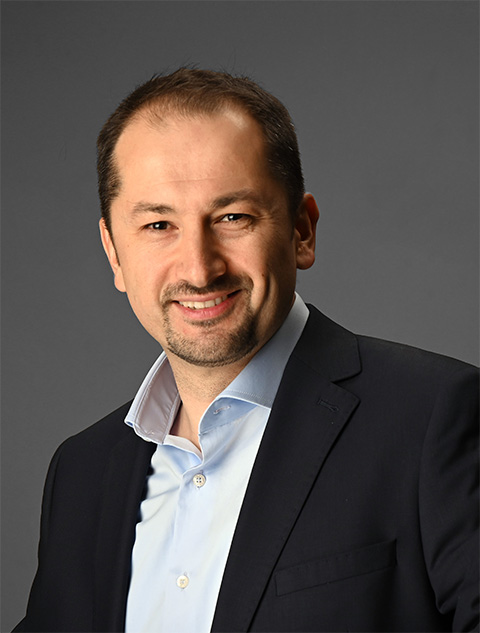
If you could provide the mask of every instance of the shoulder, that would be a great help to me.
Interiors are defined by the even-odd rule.
[[[362,372],[367,371],[377,375],[395,373],[420,376],[424,375],[429,376],[433,379],[448,375],[459,373],[478,375],[478,368],[462,361],[436,353],[401,343],[354,333],[335,322],[312,306],[308,306],[310,311],[310,317],[304,331],[304,349],[313,350],[317,358],[320,354],[330,361],[337,361],[338,357],[348,352],[350,360],[356,355],[361,364],[356,366]]]
[[[135,434],[134,430],[126,425],[124,420],[132,402],[128,402],[90,426],[63,441],[57,449],[51,461],[47,480],[58,479],[57,475],[76,477],[85,481],[97,478],[103,473],[110,455],[123,445],[129,445],[134,452],[136,446],[145,442]]]
[[[89,454],[96,449],[103,454],[106,445],[114,445],[125,438],[134,433],[134,431],[126,425],[124,421],[130,407],[131,401],[126,403],[95,423],[65,440],[60,446],[58,450],[64,452],[84,450],[88,450]]]
[[[365,378],[370,376],[372,380],[404,379],[410,382],[417,380],[435,382],[457,374],[465,374],[473,377],[478,376],[478,368],[459,360],[404,344],[353,333],[332,320],[312,306],[308,306],[310,311],[310,315],[301,338],[294,352],[313,368],[335,382],[361,374]]]
[[[154,445],[143,440],[124,421],[131,403],[126,403],[99,421],[75,435],[68,438],[58,447],[50,463],[44,489],[44,507],[54,506],[58,511],[72,512],[75,517],[83,506],[89,512],[101,498],[103,486],[110,473],[117,477],[123,473],[130,472],[132,465],[140,461],[149,462]]]
[[[356,335],[364,378],[383,384],[389,381],[399,386],[408,386],[414,391],[416,387],[424,390],[429,387],[434,389],[450,383],[467,381],[470,385],[473,391],[478,390],[479,371],[477,367],[453,358],[407,345],[362,335]]]
[[[407,345],[365,336],[357,336],[357,340],[362,370],[357,376],[342,384],[360,397],[364,411],[373,417],[380,416],[382,420],[389,419],[390,423],[384,422],[386,428],[399,428],[422,434],[430,428],[430,433],[440,433],[446,437],[455,432],[459,437],[466,433],[473,438],[478,424],[479,378],[478,368],[456,359]]]
[[[458,389],[474,402],[478,396],[478,368],[459,360],[404,344],[352,333],[330,319],[309,305],[310,316],[297,352],[308,365],[334,382],[339,382],[360,397],[368,395],[386,403],[395,404],[402,408],[413,401],[422,409],[432,407],[435,399],[443,394],[454,392]]]

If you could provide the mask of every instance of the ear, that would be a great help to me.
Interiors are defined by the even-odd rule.
[[[100,234],[103,247],[106,254],[114,275],[114,283],[116,288],[121,292],[126,292],[125,283],[124,285],[123,275],[112,237],[107,227],[103,218],[101,218],[99,222]]]
[[[295,231],[296,251],[296,261],[298,269],[307,269],[311,267],[315,260],[315,250],[316,226],[319,216],[319,211],[314,198],[311,194],[307,193],[304,196],[297,213],[294,227]]]

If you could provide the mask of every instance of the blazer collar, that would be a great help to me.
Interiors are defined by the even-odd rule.
[[[361,372],[361,364],[357,341],[357,337],[351,332],[336,323],[323,314],[313,306],[308,304],[310,314],[301,337],[292,354],[313,369],[332,382],[337,382],[351,377]]]
[[[311,313],[302,335],[287,364],[252,472],[237,524],[219,594],[212,630],[225,633],[247,631],[281,552],[310,491],[335,441],[358,405],[358,398],[335,383],[358,373],[361,369],[356,337],[336,324],[310,306]]]

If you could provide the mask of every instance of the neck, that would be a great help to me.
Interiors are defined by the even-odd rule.
[[[170,433],[188,439],[200,449],[198,436],[200,420],[205,410],[222,391],[228,386],[247,364],[249,359],[242,359],[241,363],[211,368],[194,366],[170,354],[168,356],[182,403]]]

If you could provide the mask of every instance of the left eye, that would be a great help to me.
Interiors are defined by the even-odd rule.
[[[246,220],[247,218],[246,214],[236,213],[232,213],[224,216],[223,217],[221,221],[224,222],[233,222],[237,221]]]

